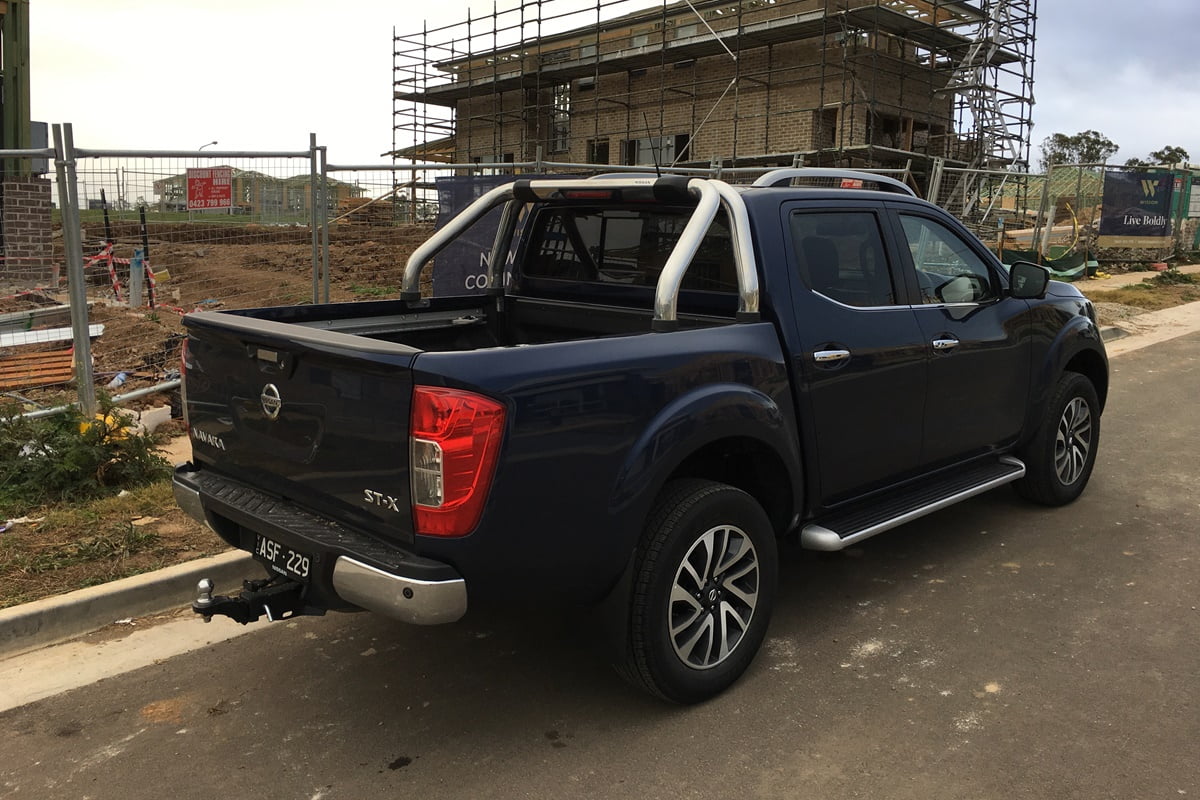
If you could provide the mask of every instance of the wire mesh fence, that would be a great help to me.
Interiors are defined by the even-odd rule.
[[[80,246],[89,324],[94,333],[91,349],[92,381],[116,395],[176,380],[183,315],[199,310],[295,304],[314,298],[316,262],[312,235],[313,199],[323,197],[315,184],[312,152],[241,154],[198,151],[194,154],[78,151],[75,160]]]
[[[323,295],[336,302],[397,296],[407,258],[434,230],[438,212],[437,197],[431,194],[433,179],[431,175],[410,170],[396,170],[383,165],[359,169],[346,169],[330,166],[325,167],[326,185],[348,187],[336,201],[328,203],[325,212],[328,217],[317,224],[328,233],[328,252],[322,254],[328,265],[328,286],[322,286]]]
[[[165,151],[107,151],[74,149],[68,126],[55,126],[55,149],[0,152],[0,393],[33,409],[77,402],[94,408],[96,390],[126,399],[175,386],[184,315],[198,311],[321,302],[350,302],[398,296],[407,259],[443,220],[474,198],[472,183],[545,175],[586,175],[629,171],[714,177],[746,185],[775,166],[616,166],[566,162],[330,164],[312,136],[307,150],[268,152]],[[1090,247],[1100,215],[1104,169],[1057,167],[1047,176],[946,169],[939,183],[919,187],[908,169],[871,170],[907,184],[960,217],[1000,252]],[[456,294],[484,291],[487,265],[461,265],[465,279],[436,288],[426,274],[422,292]],[[843,179],[819,175],[807,185],[847,186]],[[983,182],[985,192],[964,191],[966,181]],[[447,188],[466,181],[467,192]],[[963,201],[979,198],[969,209]]]

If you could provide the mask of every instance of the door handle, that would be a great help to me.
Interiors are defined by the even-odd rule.
[[[942,337],[932,340],[932,345],[935,351],[948,351],[957,346],[960,342],[958,339],[950,337]]]
[[[818,350],[813,353],[814,360],[818,363],[827,363],[843,361],[850,357],[850,351],[841,349],[835,350]]]

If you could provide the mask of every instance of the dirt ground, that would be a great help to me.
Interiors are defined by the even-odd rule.
[[[301,304],[312,300],[312,248],[307,229],[256,226],[192,226],[177,224],[151,226],[150,245],[152,267],[158,275],[155,307],[131,308],[117,301],[106,264],[94,263],[87,268],[91,322],[105,325],[103,334],[92,341],[92,355],[98,386],[102,387],[123,371],[127,379],[114,394],[152,386],[168,378],[178,368],[179,346],[183,334],[182,315],[191,311]],[[343,227],[330,232],[330,300],[340,302],[397,296],[408,255],[433,231],[429,224],[386,228]],[[0,298],[0,313],[31,310],[68,302],[65,284]],[[76,399],[69,385],[8,387],[33,404],[49,407]],[[129,258],[142,243],[135,230],[117,227],[113,253],[116,258]],[[66,342],[0,349],[0,357],[62,349]],[[128,290],[128,266],[114,266],[123,295]],[[99,252],[101,231],[85,229],[85,237]]]

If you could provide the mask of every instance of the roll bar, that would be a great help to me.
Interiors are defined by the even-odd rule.
[[[488,272],[490,291],[499,294],[503,291],[497,285],[497,262],[502,262],[516,227],[519,207],[525,203],[549,200],[596,201],[598,192],[609,192],[608,197],[657,201],[689,197],[697,200],[697,206],[662,269],[655,291],[653,330],[670,330],[676,326],[678,295],[686,272],[718,210],[723,206],[729,219],[739,290],[738,322],[758,321],[760,296],[757,271],[747,212],[741,194],[720,180],[696,178],[615,177],[610,179],[520,180],[494,188],[474,201],[415,250],[406,263],[400,299],[409,304],[420,302],[420,276],[426,265],[455,238],[494,208],[507,203],[492,251]]]

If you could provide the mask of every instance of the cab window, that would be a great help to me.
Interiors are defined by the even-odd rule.
[[[876,215],[870,211],[798,212],[792,214],[790,224],[796,255],[798,272],[807,286],[813,291],[837,302],[856,307],[875,307],[895,305],[897,296]]]
[[[928,304],[954,304],[987,302],[998,296],[991,273],[987,266],[960,235],[938,221],[925,217],[901,214],[900,219],[907,246],[912,257],[922,302]]]

